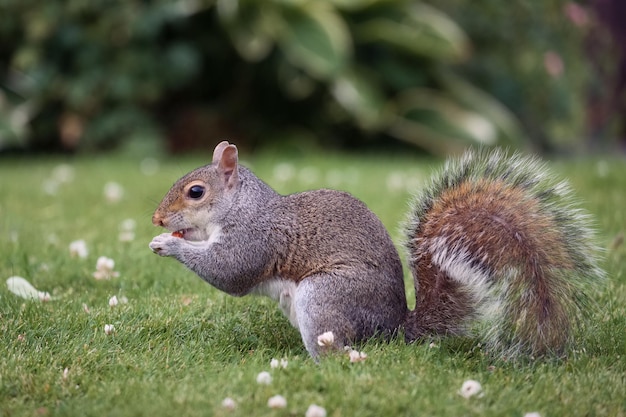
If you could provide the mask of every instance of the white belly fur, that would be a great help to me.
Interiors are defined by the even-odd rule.
[[[274,278],[258,285],[252,289],[251,294],[264,295],[278,302],[281,309],[290,322],[295,328],[299,328],[297,320],[293,301],[295,294],[297,284],[292,281],[286,280],[279,278]]]

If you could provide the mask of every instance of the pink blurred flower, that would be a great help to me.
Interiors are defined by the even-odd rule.
[[[588,13],[586,9],[581,5],[577,3],[573,2],[568,2],[564,7],[564,13],[569,20],[577,27],[586,27],[589,23],[590,18]]]
[[[562,59],[560,55],[553,51],[549,51],[544,54],[544,66],[547,73],[552,77],[557,78],[561,76],[564,70],[564,64]]]

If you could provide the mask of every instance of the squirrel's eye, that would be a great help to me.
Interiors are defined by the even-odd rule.
[[[188,191],[188,196],[192,199],[199,199],[204,195],[205,189],[205,188],[199,185],[193,185]]]

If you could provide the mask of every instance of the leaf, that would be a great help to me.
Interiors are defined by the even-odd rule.
[[[456,23],[443,13],[427,5],[418,3],[399,9],[379,9],[377,13],[373,13],[371,18],[355,26],[355,39],[361,42],[368,43],[382,42],[414,55],[448,61],[458,61],[465,57],[468,53],[469,40],[463,31]]]
[[[34,300],[46,301],[50,300],[50,294],[46,292],[39,291],[34,287],[25,279],[17,276],[14,276],[7,279],[6,283],[9,291],[25,299]]]
[[[283,10],[283,26],[279,36],[279,43],[288,60],[295,66],[304,70],[312,77],[319,79],[325,79],[332,78],[344,68],[351,52],[351,39],[346,24],[340,15],[328,5],[321,2],[310,2],[300,5],[286,6]]]
[[[413,143],[438,154],[444,154],[458,152],[470,144],[493,145],[498,141],[498,133],[495,125],[488,119],[480,114],[463,107],[453,100],[442,94],[433,90],[423,89],[416,89],[405,93],[396,100],[396,115],[387,132],[400,139]]]
[[[230,36],[234,46],[242,57],[246,60],[252,62],[258,62],[264,59],[271,51],[274,44],[274,31],[273,26],[275,26],[276,12],[271,2],[260,7],[260,3],[239,5],[236,1],[226,0],[217,2],[217,8],[219,17]]]
[[[284,90],[291,99],[296,100],[301,100],[307,98],[315,91],[316,83],[310,76],[298,68],[296,68],[285,60],[282,60],[277,67],[277,75],[280,87]]]
[[[443,71],[438,73],[438,77],[444,87],[457,102],[488,118],[496,127],[500,133],[500,136],[513,143],[520,144],[523,139],[523,134],[519,122],[513,113],[500,102],[485,92],[472,85],[467,81],[449,71]]]
[[[350,11],[354,11],[361,10],[374,4],[381,0],[326,0],[327,2],[340,9]]]
[[[384,123],[386,104],[386,100],[382,92],[379,87],[372,78],[367,76],[364,71],[351,70],[343,73],[333,82],[332,90],[332,94],[335,99],[341,106],[345,110],[355,118],[361,128],[368,130],[377,129]]]

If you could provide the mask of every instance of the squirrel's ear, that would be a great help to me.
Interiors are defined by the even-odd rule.
[[[214,149],[212,162],[214,163],[219,162],[225,149],[225,148],[229,146],[229,143],[226,141],[222,141]]]
[[[222,178],[227,188],[232,188],[237,184],[238,178],[238,151],[235,145],[229,144],[227,142],[222,142],[218,147],[223,144],[226,143],[219,155],[218,166],[218,171]]]

